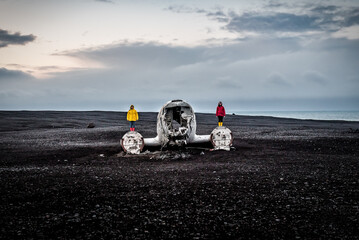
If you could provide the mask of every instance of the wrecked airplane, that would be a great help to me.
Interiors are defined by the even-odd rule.
[[[225,150],[229,151],[233,141],[233,136],[231,131],[227,127],[221,126],[215,128],[210,135],[196,135],[196,120],[194,112],[191,106],[186,102],[182,100],[173,100],[166,103],[159,111],[157,119],[157,136],[153,138],[143,138],[141,134],[135,131],[128,132],[121,138],[121,146],[125,152],[133,154],[139,154],[142,150],[144,146],[158,146],[162,148],[166,146],[184,146],[193,143],[200,143],[211,142],[215,150]]]

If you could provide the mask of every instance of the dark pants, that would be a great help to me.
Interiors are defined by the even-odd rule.
[[[225,117],[221,116],[218,116],[218,122],[223,122],[223,118]]]
[[[130,123],[130,128],[135,128],[135,121],[130,121],[130,122],[129,125]]]

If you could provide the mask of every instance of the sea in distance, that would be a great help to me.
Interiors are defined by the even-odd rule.
[[[310,120],[336,120],[355,121],[359,121],[359,111],[235,111],[237,112],[233,112],[238,115],[257,116],[267,116],[285,118],[290,118]]]

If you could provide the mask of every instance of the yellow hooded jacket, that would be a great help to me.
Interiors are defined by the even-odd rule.
[[[130,109],[127,114],[127,121],[137,121],[139,119],[137,111],[134,109]]]

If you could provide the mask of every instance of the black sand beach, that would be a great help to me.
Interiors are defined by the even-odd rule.
[[[170,238],[193,239],[359,239],[359,122],[298,120],[266,117],[227,116],[223,124],[232,130],[234,137],[233,151],[208,151],[208,145],[176,150],[166,149],[161,153],[156,149],[147,149],[150,153],[137,156],[127,156],[122,152],[119,142],[128,129],[124,113],[108,112],[9,112],[1,111],[0,118],[0,239],[166,239]],[[157,113],[141,113],[136,129],[145,137],[155,137]],[[216,125],[216,117],[211,114],[196,114],[198,134],[209,134]],[[90,122],[95,123],[95,128],[86,128]]]

